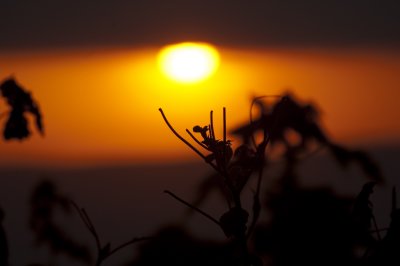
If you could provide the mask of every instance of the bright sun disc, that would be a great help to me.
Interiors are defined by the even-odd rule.
[[[195,83],[206,79],[216,72],[219,65],[219,53],[213,46],[203,43],[193,43],[187,42],[165,46],[160,52],[158,58],[158,64],[164,74],[169,78],[182,83]]]

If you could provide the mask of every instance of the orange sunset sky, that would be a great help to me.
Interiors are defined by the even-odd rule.
[[[156,162],[195,158],[192,152],[175,138],[165,125],[158,110],[161,106],[171,122],[182,135],[187,128],[208,123],[209,111],[214,110],[216,118],[222,118],[222,106],[227,107],[228,127],[232,128],[248,120],[251,96],[280,94],[289,90],[301,100],[316,103],[321,109],[321,120],[326,130],[335,140],[356,146],[391,146],[399,144],[400,134],[398,103],[400,92],[400,3],[395,0],[384,0],[367,4],[362,0],[346,1],[273,1],[255,0],[251,2],[218,0],[190,1],[185,0],[89,1],[17,1],[7,0],[0,3],[0,81],[13,75],[22,86],[31,91],[40,104],[44,117],[46,135],[43,139],[36,132],[28,141],[1,143],[0,164],[6,165],[115,164]],[[220,66],[213,76],[202,82],[191,84],[176,83],[162,75],[157,65],[157,55],[165,45],[189,41],[211,43],[220,53]],[[0,111],[6,111],[3,102]]]
[[[44,137],[34,128],[34,117],[28,116],[31,135],[23,141],[5,140],[3,130],[11,114],[3,96],[5,85],[0,91],[0,264],[5,261],[9,250],[10,265],[72,265],[75,257],[87,250],[79,248],[88,246],[90,254],[97,256],[96,265],[107,259],[104,265],[147,264],[147,259],[205,262],[210,252],[210,263],[226,263],[235,260],[239,263],[284,265],[287,254],[294,250],[296,263],[308,260],[312,265],[329,257],[331,253],[339,260],[373,263],[378,260],[392,227],[389,220],[396,208],[396,192],[400,186],[400,0],[0,0],[0,84],[13,77],[37,102],[43,115]],[[242,143],[228,132],[249,122],[251,101],[255,97],[284,95],[289,91],[299,103],[317,106],[321,127],[333,145],[310,145],[304,153],[298,154],[298,149],[285,150],[278,143],[275,150],[266,150],[266,164],[259,163],[263,156],[249,154],[245,148],[235,160],[223,164],[227,149],[212,157],[217,173],[170,131],[159,110],[161,107],[173,128],[202,151],[184,130],[210,124],[210,111],[213,111],[216,138],[223,139],[223,108],[226,108],[228,138],[235,149]],[[182,83],[167,76],[166,72],[173,72],[171,63],[160,68],[160,59],[168,46],[190,42],[208,44],[219,52],[217,69],[207,68],[213,74],[200,82]],[[374,204],[372,238],[357,239],[364,236],[364,221],[372,214],[369,200]],[[318,244],[318,253],[298,249],[305,237]],[[290,130],[285,135],[291,144],[299,143],[299,135]],[[22,109],[17,100],[12,117],[16,121]],[[78,212],[67,212],[71,198],[78,206]],[[183,247],[184,257],[169,251]],[[301,133],[318,132],[312,125]],[[371,210],[368,216],[363,215],[363,206]],[[119,253],[125,243],[134,245]],[[361,220],[362,230],[358,230],[355,220]],[[211,216],[217,227],[203,216]],[[263,98],[269,103],[278,97]],[[301,213],[301,220],[291,219]],[[187,74],[192,66],[182,69]],[[260,113],[255,107],[254,118]]]
[[[180,84],[164,77],[157,66],[157,55],[162,46],[136,48],[78,49],[11,53],[0,53],[0,77],[4,79],[13,74],[21,85],[31,91],[40,104],[43,113],[46,133],[42,139],[36,131],[28,141],[1,143],[0,164],[69,164],[136,163],[195,158],[191,151],[171,134],[164,123],[158,110],[161,106],[175,128],[184,135],[186,127],[190,129],[197,124],[204,125],[208,123],[209,111],[214,109],[216,124],[221,126],[222,106],[227,107],[228,127],[233,127],[248,120],[251,96],[280,94],[289,90],[301,100],[316,103],[321,109],[321,121],[331,136],[336,140],[356,145],[389,145],[398,144],[400,140],[398,101],[400,97],[400,53],[393,50],[363,49],[245,49],[217,46],[221,57],[220,66],[215,75],[204,81],[193,84]]]

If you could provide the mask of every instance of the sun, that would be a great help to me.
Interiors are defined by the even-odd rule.
[[[194,83],[202,81],[208,78],[214,74],[218,68],[220,60],[219,54],[216,48],[210,44],[204,43],[185,42],[166,46],[161,49],[158,56],[158,64],[161,70],[168,78],[181,83]]]

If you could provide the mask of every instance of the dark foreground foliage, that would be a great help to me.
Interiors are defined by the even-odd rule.
[[[227,137],[226,112],[224,108],[222,118],[222,137],[216,136],[213,111],[208,122],[194,125],[192,130],[186,130],[188,136],[187,140],[175,130],[161,108],[160,111],[165,122],[174,135],[196,153],[214,172],[199,185],[194,201],[190,202],[167,190],[166,195],[186,206],[192,214],[201,215],[210,226],[218,226],[227,238],[223,241],[206,241],[192,237],[191,233],[180,227],[167,225],[148,237],[135,237],[117,246],[102,241],[86,210],[61,193],[52,182],[44,181],[36,187],[31,197],[31,208],[30,225],[38,244],[47,246],[55,256],[62,255],[88,265],[102,265],[109,257],[134,244],[138,254],[135,259],[124,264],[134,266],[169,265],[257,266],[266,265],[282,266],[287,265],[400,265],[398,249],[400,245],[400,211],[396,205],[396,192],[393,188],[391,222],[388,228],[379,228],[374,217],[370,197],[375,186],[383,181],[379,168],[367,154],[359,150],[348,149],[332,141],[320,126],[317,108],[310,104],[304,104],[289,94],[277,98],[260,97],[253,100],[250,109],[259,109],[255,118],[251,110],[250,121],[230,131],[240,142],[235,148]],[[310,156],[321,150],[327,151],[340,167],[347,167],[352,164],[357,165],[365,176],[365,184],[356,198],[341,198],[328,188],[308,188],[301,185],[298,168],[306,156]],[[39,132],[43,131],[40,113],[36,103],[14,80],[8,80],[1,85],[1,90],[11,109],[4,136],[6,140],[13,138],[21,139],[29,135],[24,114],[28,112],[34,114]],[[69,236],[53,217],[56,210],[79,216],[93,239],[94,249],[78,243],[73,236]],[[226,201],[227,209],[217,217],[213,217],[201,208],[212,191],[218,191]],[[0,265],[8,265],[8,245],[3,223],[4,213],[0,209]],[[278,157],[282,165],[278,178],[263,187],[263,183],[267,179],[266,170],[273,165]],[[253,200],[251,209],[244,208],[243,191],[247,189],[253,191]],[[260,220],[262,213],[269,219]],[[94,255],[90,250],[96,250]]]

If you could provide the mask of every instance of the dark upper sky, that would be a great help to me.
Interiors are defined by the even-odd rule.
[[[220,45],[239,46],[365,46],[400,47],[400,0],[379,0],[374,1],[362,0],[282,0],[278,1],[240,0],[132,0],[128,1],[106,0],[84,1],[46,0],[0,0],[0,50],[27,49],[38,49],[78,47],[131,46],[154,45],[186,40],[209,41]]]

